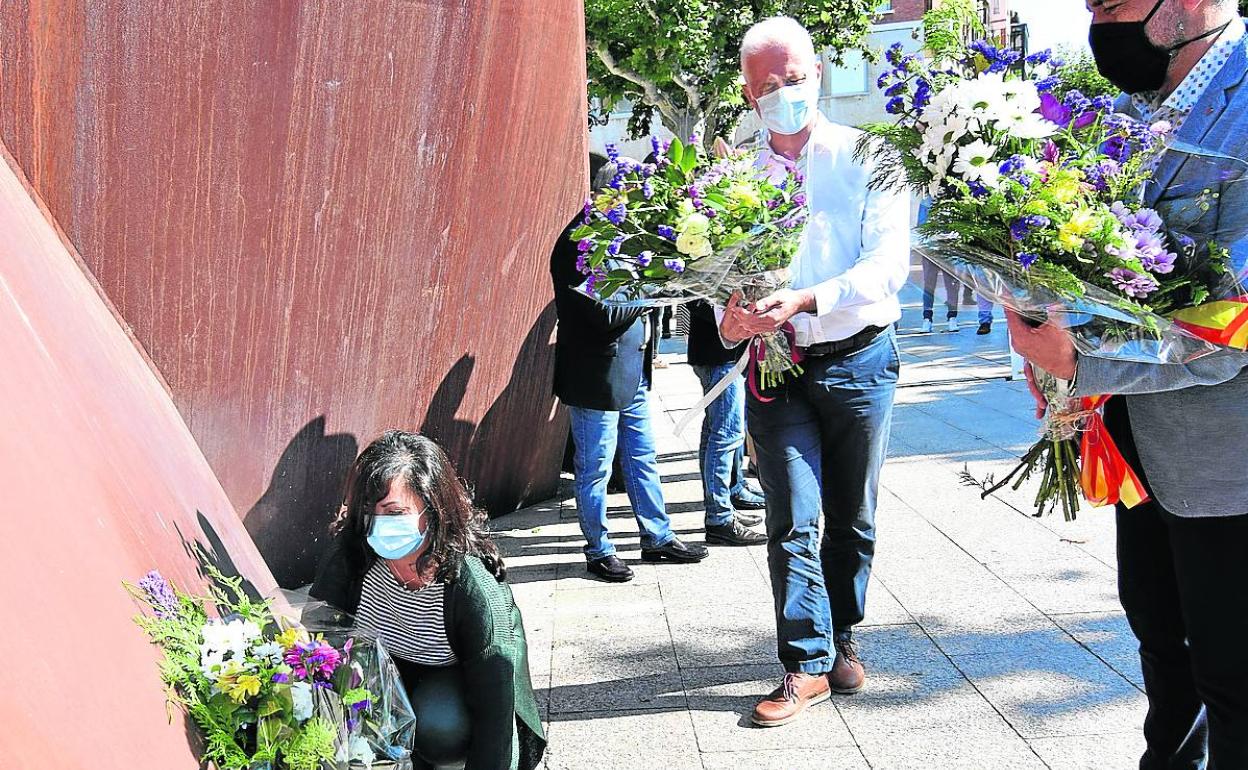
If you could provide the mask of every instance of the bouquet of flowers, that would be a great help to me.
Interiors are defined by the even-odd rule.
[[[203,733],[203,757],[222,770],[258,769],[319,770],[325,768],[372,767],[380,756],[393,766],[410,767],[409,749],[415,716],[392,663],[376,639],[354,634],[337,645],[277,617],[267,601],[254,601],[243,589],[241,580],[208,570],[214,585],[207,596],[193,596],[176,589],[155,570],[127,589],[150,609],[150,614],[141,614],[134,620],[162,650],[161,677],[169,689],[169,700],[183,707]]]
[[[757,300],[789,283],[789,267],[797,251],[806,214],[802,174],[791,167],[768,175],[758,168],[755,155],[738,151],[714,160],[693,140],[688,145],[675,138],[666,146],[652,138],[655,163],[640,163],[620,157],[614,147],[607,147],[616,172],[606,189],[586,201],[582,224],[571,233],[581,255],[577,266],[587,279],[581,291],[607,304],[654,307],[703,298],[723,308],[736,291],[747,301]],[[764,387],[778,383],[787,372],[799,370],[789,339],[779,331],[754,340],[750,352]]]
[[[891,68],[878,79],[896,122],[868,128],[871,136],[884,138],[896,150],[883,165],[899,171],[913,190],[931,197],[929,220],[921,227],[916,249],[984,296],[1038,322],[1050,317],[1064,325],[1081,354],[1156,363],[1185,363],[1228,343],[1226,313],[1216,322],[1204,309],[1210,299],[1236,298],[1240,325],[1248,318],[1248,304],[1217,232],[1182,233],[1177,225],[1197,222],[1217,191],[1196,195],[1189,211],[1170,211],[1170,223],[1140,202],[1142,189],[1167,151],[1189,153],[1188,162],[1214,161],[1223,165],[1221,187],[1243,178],[1243,160],[1211,158],[1172,140],[1168,122],[1147,125],[1115,111],[1110,97],[1088,99],[1072,90],[1060,100],[1053,95],[1059,65],[1046,50],[1027,58],[1028,76],[1017,73],[1018,55],[979,41],[954,55],[927,62],[894,46],[885,54]],[[1036,500],[1037,516],[1059,504],[1068,520],[1077,512],[1079,493],[1096,504],[1139,501],[1144,493],[1138,479],[1118,454],[1095,411],[1106,398],[1072,399],[1069,384],[1036,370],[1037,383],[1049,399],[1044,436],[1005,480],[978,482],[986,495],[1013,480],[1016,489],[1039,467],[1043,476]]]

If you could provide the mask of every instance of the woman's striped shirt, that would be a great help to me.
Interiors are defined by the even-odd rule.
[[[450,646],[446,631],[444,612],[445,583],[437,582],[415,591],[405,588],[399,584],[383,561],[378,560],[365,575],[356,620],[357,627],[377,634],[391,654],[400,659],[420,665],[435,666],[452,666],[459,661]]]

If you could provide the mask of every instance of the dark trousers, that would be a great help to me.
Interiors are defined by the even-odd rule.
[[[1206,767],[1210,770],[1248,770],[1248,516],[1196,518],[1175,516],[1152,499],[1131,509],[1117,508],[1117,539],[1120,599],[1133,632],[1139,641],[1141,664],[1149,706],[1144,728],[1147,749],[1140,763],[1141,770]],[[1147,485],[1131,435],[1125,402],[1115,397],[1106,406],[1106,424],[1123,455]]]

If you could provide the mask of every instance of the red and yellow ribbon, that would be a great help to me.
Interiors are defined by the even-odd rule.
[[[1219,345],[1243,350],[1248,348],[1248,294],[1206,303],[1174,312],[1171,317],[1179,327],[1203,340]]]
[[[1081,438],[1081,486],[1085,498],[1094,506],[1112,505],[1120,502],[1129,509],[1149,499],[1148,495],[1139,477],[1122,456],[1105,425],[1100,409],[1110,396],[1094,396],[1082,398],[1082,407],[1088,414]]]

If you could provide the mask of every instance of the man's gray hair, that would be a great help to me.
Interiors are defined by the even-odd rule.
[[[816,54],[812,39],[808,31],[795,19],[783,15],[765,19],[751,26],[744,35],[740,48],[740,58],[743,65],[748,57],[758,52],[769,48],[782,46],[802,55],[812,64],[816,61]]]

